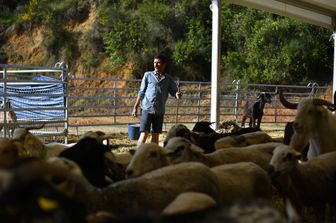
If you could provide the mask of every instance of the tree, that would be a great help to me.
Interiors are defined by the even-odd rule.
[[[298,21],[283,17],[261,12],[256,10],[241,8],[238,7],[233,9],[237,12],[233,14],[228,19],[231,24],[226,27],[231,28],[228,34],[231,38],[227,53],[224,53],[223,59],[225,71],[229,73],[236,79],[240,79],[246,82],[262,83],[283,84],[293,83],[300,84],[306,84],[310,81],[316,81],[322,84],[328,83],[331,79],[332,55],[332,46],[329,40],[330,36],[330,31],[320,27],[303,23]]]

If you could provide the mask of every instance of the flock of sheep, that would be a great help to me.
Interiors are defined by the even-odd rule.
[[[152,143],[146,143],[139,146],[132,152],[120,154],[111,149],[111,136],[100,131],[90,131],[85,134],[75,143],[67,145],[56,143],[45,144],[27,128],[16,128],[12,137],[0,139],[0,222],[63,222],[103,223],[124,222],[153,222],[158,223],[193,222],[197,223],[238,222],[310,222],[303,214],[307,209],[312,211],[316,222],[336,222],[335,206],[336,196],[336,118],[332,113],[335,109],[335,104],[319,99],[303,99],[297,104],[287,101],[280,90],[279,97],[283,105],[290,109],[298,109],[295,119],[291,124],[294,130],[288,144],[283,139],[273,138],[259,128],[251,127],[228,133],[219,133],[210,128],[208,122],[196,123],[192,130],[182,124],[176,124],[168,132],[162,146]],[[283,199],[283,206],[279,206],[277,198]],[[308,146],[307,156],[302,151]]]

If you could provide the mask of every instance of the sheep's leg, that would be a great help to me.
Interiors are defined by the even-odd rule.
[[[256,127],[259,128],[260,128],[261,122],[262,117],[261,117],[257,119],[257,123]]]
[[[253,117],[250,118],[249,127],[253,127],[252,126],[254,127],[255,125],[255,121]]]
[[[243,116],[242,120],[241,127],[244,127],[245,126],[246,116]]]

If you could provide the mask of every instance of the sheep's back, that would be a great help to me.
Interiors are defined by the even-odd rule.
[[[106,209],[106,208],[115,213],[132,213],[146,211],[161,211],[181,193],[186,192],[200,192],[208,195],[216,200],[218,199],[219,190],[217,177],[210,169],[203,164],[195,162],[188,162],[186,163],[172,165],[158,169],[138,177],[118,182],[109,186],[101,191],[101,194],[104,199],[101,203],[104,207],[101,208]]]

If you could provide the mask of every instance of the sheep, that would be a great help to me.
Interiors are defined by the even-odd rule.
[[[67,148],[73,145],[74,144],[70,144],[54,143],[44,144],[41,139],[34,134],[30,132],[30,130],[35,129],[40,129],[44,127],[44,123],[43,125],[23,128],[19,128],[15,129],[12,139],[16,141],[21,143],[27,151],[26,156],[34,157],[43,158],[47,159],[51,157],[56,156],[62,151]]]
[[[246,119],[248,118],[250,119],[249,126],[249,127],[253,127],[260,128],[260,126],[264,112],[263,110],[266,103],[271,103],[272,96],[269,93],[261,92],[258,97],[256,102],[252,103],[251,104],[248,100],[244,106],[243,113],[242,121],[241,126],[244,127]]]
[[[107,153],[106,152],[105,157],[120,165],[125,169],[130,162],[133,156],[136,151],[137,150],[132,149],[122,152],[117,152]]]
[[[117,217],[110,213],[100,211],[91,215],[88,223],[106,222],[131,223],[136,223],[140,222],[153,223],[210,223],[228,222],[235,223],[239,222],[250,223],[262,222],[273,223],[285,223],[289,222],[296,223],[291,219],[287,220],[284,214],[279,211],[270,201],[262,199],[243,199],[223,204],[219,204],[215,206],[200,210],[189,212],[172,214],[148,213],[132,214],[125,216]]]
[[[219,139],[215,141],[214,146],[216,150],[217,150],[230,147],[238,147],[264,143],[270,142],[274,142],[275,140],[265,132],[261,131],[255,131],[257,132],[244,133],[246,134],[238,135],[233,135],[224,137]]]
[[[124,178],[124,173],[123,169],[111,160],[106,158],[105,153],[111,153],[109,147],[109,146],[102,144],[99,138],[89,137],[91,136],[87,136],[80,139],[75,145],[64,150],[57,156],[62,157],[72,160],[78,164],[82,170],[84,175],[94,186],[101,187],[105,187],[113,182],[125,179]],[[108,178],[105,177],[108,176]]]
[[[139,176],[151,171],[159,168],[165,166],[169,165],[168,160],[165,155],[163,151],[163,148],[155,143],[146,143],[139,146],[136,151],[128,165],[127,165],[125,173],[127,178]]]
[[[26,172],[22,173],[17,164],[16,167],[12,166],[10,170],[1,170],[0,173],[1,182],[0,193],[0,204],[1,208],[0,213],[0,222],[62,222],[66,223],[77,222],[85,222],[85,216],[89,213],[85,210],[84,205],[58,191],[48,182],[40,176],[37,176],[33,179],[27,180],[29,173]],[[19,166],[26,167],[27,161],[21,161]],[[35,170],[40,167],[35,166]]]
[[[165,146],[168,142],[169,139],[173,137],[178,136],[189,138],[189,136],[191,132],[189,128],[186,125],[178,123],[178,124],[173,125],[168,131],[165,138],[163,142],[163,146]]]
[[[215,142],[219,139],[223,138],[227,136],[233,136],[240,135],[253,132],[260,131],[260,129],[252,128],[243,128],[232,133],[218,133],[214,131],[215,132],[205,133],[197,133],[189,130],[185,125],[181,124],[177,124],[170,128],[164,140],[163,146],[164,146],[168,143],[169,139],[176,136],[180,136],[190,140],[192,142],[202,148],[205,152],[205,153],[209,153],[215,151]]]
[[[65,168],[69,171],[74,174],[81,175],[83,175],[82,171],[79,165],[75,162],[69,159],[61,157],[51,157],[47,159],[46,162],[60,166]]]
[[[8,167],[14,163],[27,153],[24,147],[19,143],[13,140],[5,138],[1,138],[0,141],[0,168]]]
[[[161,214],[168,215],[194,212],[196,211],[205,209],[210,207],[214,207],[217,203],[214,199],[210,197],[210,196],[203,193],[195,192],[186,192],[179,195],[166,207],[164,209]]]
[[[46,159],[57,156],[64,150],[75,145],[77,143],[72,143],[68,144],[52,142],[52,143],[45,144],[46,153],[45,154],[44,158]],[[79,138],[81,139],[87,137],[93,138],[97,140],[98,142],[102,144],[104,143],[108,145],[109,147],[109,140],[107,139],[111,138],[111,135],[109,135],[101,131],[87,131]],[[107,158],[114,160],[115,156],[111,153],[107,153],[105,154]]]
[[[136,177],[167,165],[170,160],[169,164],[174,164],[186,161],[200,161],[210,167],[217,166],[211,170],[216,174],[220,183],[221,192],[220,201],[223,202],[231,200],[234,198],[254,196],[266,198],[270,198],[272,186],[267,175],[266,171],[256,164],[251,162],[241,162],[254,160],[263,164],[265,169],[270,160],[271,156],[270,152],[276,145],[275,143],[264,148],[266,151],[252,152],[250,148],[246,148],[245,155],[241,152],[237,152],[239,148],[233,148],[232,151],[221,156],[220,152],[224,152],[230,149],[220,150],[216,153],[212,153],[203,155],[204,159],[200,158],[196,159],[197,155],[202,156],[202,150],[196,146],[194,146],[200,150],[198,154],[190,152],[191,157],[177,160],[164,157],[165,152],[167,156],[174,157],[175,154],[182,155],[186,150],[190,149],[191,143],[186,139],[182,137],[175,137],[168,141],[167,147],[162,148],[156,144],[150,143],[145,144],[138,150],[127,168],[126,172],[129,177]],[[174,149],[174,153],[170,151]],[[258,188],[262,188],[262,192]]]
[[[193,144],[188,140],[182,137],[174,137],[168,142],[167,146],[163,148],[157,144],[147,143],[140,146],[132,158],[126,169],[126,176],[127,178],[139,176],[156,169],[172,164],[190,161],[194,161],[201,162],[207,166],[212,167],[223,164],[233,163],[247,161],[254,162],[264,169],[267,170],[268,165],[271,158],[273,149],[281,143],[271,143],[259,144],[238,148],[234,147],[220,150],[210,153],[204,154],[203,150],[196,145]]]
[[[34,126],[23,128],[19,128],[15,129],[12,139],[15,140],[23,145],[27,152],[27,156],[43,158],[46,154],[46,150],[44,144],[40,139],[30,132],[30,130],[35,129],[40,129],[44,127],[44,124],[43,124],[39,126]]]
[[[44,159],[48,159],[53,157],[57,157],[61,152],[70,147],[75,145],[77,143],[73,143],[67,144],[55,142],[51,142],[51,143],[44,144],[45,149],[46,151],[44,156],[43,157]]]
[[[273,152],[272,158],[269,164],[269,175],[273,181],[277,183],[280,188],[282,193],[290,199],[294,206],[299,212],[305,206],[313,206],[318,207],[327,203],[335,205],[336,198],[336,194],[335,190],[336,186],[335,176],[336,170],[336,152],[331,152],[323,154],[305,162],[298,163],[298,160],[302,154],[291,147],[287,145],[279,145]],[[280,177],[287,179],[280,181],[276,180]]]
[[[291,139],[294,133],[294,125],[293,127],[294,122],[287,122],[285,126],[284,133],[283,143],[287,145],[290,145]],[[306,161],[307,159],[307,155],[309,148],[309,142],[305,147],[305,148],[301,150],[302,156],[303,154],[302,159]]]
[[[229,202],[238,199],[257,198],[261,198],[271,200],[273,191],[271,180],[268,176],[266,171],[256,164],[252,162],[237,162],[239,163],[234,163],[216,166],[211,168],[212,172],[214,172],[218,179],[220,191],[220,195],[219,202]]]
[[[77,143],[68,145],[52,143],[46,145],[37,137],[33,134],[29,132],[30,128],[20,128],[15,131],[13,139],[21,143],[28,152],[28,156],[46,159],[57,155],[58,156],[67,158],[76,162],[81,168],[85,177],[88,177],[89,181],[96,186],[103,187],[109,185],[110,183],[124,179],[124,167],[116,163],[110,157],[114,157],[110,149],[109,145],[104,145],[103,141],[111,137],[103,132],[99,131],[89,131],[85,133]]]
[[[165,148],[164,146],[164,152],[167,156],[170,163],[177,163],[189,161],[197,161],[201,162],[210,167],[213,167],[218,165],[231,163],[242,162],[246,162],[250,161],[256,163],[266,171],[270,160],[272,156],[273,149],[277,146],[282,144],[280,143],[269,143],[257,144],[244,147],[233,147],[215,151],[214,153],[204,154],[200,148],[189,141],[181,137],[173,137],[169,142]]]
[[[292,103],[286,100],[281,90],[279,92],[279,98],[281,102],[286,108],[293,109],[297,109],[297,111],[294,122],[293,121],[294,133],[290,142],[290,146],[296,150],[302,152],[309,142],[309,147],[307,155],[307,158],[310,159],[321,154],[322,154],[336,150],[336,141],[334,140],[336,136],[336,117],[328,110],[335,111],[335,105],[327,101],[321,99],[315,98],[311,98],[303,99],[298,103]],[[324,108],[325,105],[328,109]]]
[[[204,164],[192,162],[164,167],[146,174],[142,176],[117,182],[104,188],[98,188],[89,183],[85,178],[71,173],[64,168],[47,163],[45,161],[37,160],[10,171],[0,170],[0,185],[4,185],[3,190],[11,187],[19,183],[26,185],[37,180],[50,179],[50,177],[57,178],[58,180],[67,179],[69,184],[73,184],[75,193],[72,194],[67,191],[60,191],[68,197],[80,203],[85,205],[85,209],[91,212],[99,210],[105,210],[120,215],[150,211],[156,212],[160,212],[180,194],[186,192],[199,192],[208,195],[216,201],[219,194],[218,180],[215,174],[207,167]]]
[[[201,122],[196,122],[192,130],[192,132],[203,133],[205,133],[206,134],[215,132],[215,130],[210,127],[213,123],[214,122],[203,121],[199,121]]]
[[[54,142],[45,144],[34,134],[29,131],[35,129],[40,129],[44,127],[44,123],[43,125],[23,128],[17,128],[14,132],[12,139],[16,141],[21,143],[27,151],[26,155],[32,157],[36,157],[40,158],[47,159],[51,157],[58,156],[62,151],[75,145],[77,143],[72,143],[68,144],[58,143]],[[92,138],[96,140],[99,144],[103,144],[106,139],[108,145],[108,140],[112,136],[100,131],[88,131],[83,134],[79,139],[86,138]],[[110,155],[113,156],[113,154]]]

